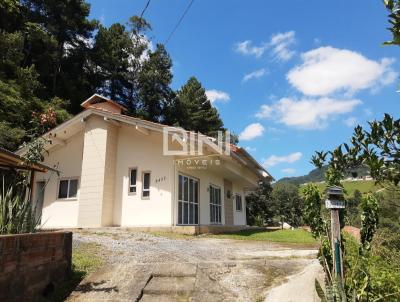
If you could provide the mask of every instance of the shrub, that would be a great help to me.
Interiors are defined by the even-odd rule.
[[[6,193],[1,194],[0,199],[0,234],[8,234],[31,233],[35,231],[39,224],[40,219],[36,217],[35,209],[32,204],[30,200],[24,197],[24,193],[14,193],[13,188],[9,188]]]

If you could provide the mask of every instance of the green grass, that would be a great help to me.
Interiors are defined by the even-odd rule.
[[[310,245],[318,243],[312,238],[310,233],[304,230],[300,229],[296,229],[294,230],[245,230],[231,233],[217,234],[208,234],[194,235],[182,234],[170,232],[151,232],[152,235],[160,237],[165,237],[173,239],[181,239],[188,240],[186,239],[207,238],[228,239],[241,240],[264,241],[272,242],[294,244],[301,244]]]
[[[382,187],[378,185],[376,185],[374,180],[365,180],[361,181],[343,181],[342,183],[346,192],[346,196],[353,196],[354,192],[354,191],[358,189],[361,193],[367,193],[372,192],[372,193],[382,189]],[[326,183],[316,183],[321,193],[325,193],[324,192],[326,188]]]
[[[64,301],[76,287],[86,276],[95,271],[103,265],[103,259],[99,255],[99,245],[94,243],[82,243],[77,247],[73,247],[72,258],[72,271],[71,278],[57,285],[54,291],[45,297],[41,298],[41,302],[53,302]]]
[[[300,229],[293,230],[267,230],[269,231],[261,230],[245,230],[233,233],[226,234],[222,234],[210,235],[211,237],[216,238],[230,239],[241,240],[264,241],[282,243],[295,244],[299,244],[312,245],[317,244],[317,241],[312,237],[310,233],[304,230]]]

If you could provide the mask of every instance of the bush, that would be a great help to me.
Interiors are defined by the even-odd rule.
[[[359,244],[351,235],[345,235],[345,285],[349,300],[356,301],[380,301],[391,302],[400,301],[400,262],[399,258],[400,248],[400,234],[392,233],[388,230],[379,230],[375,235],[371,245],[371,252],[364,254],[360,253]]]
[[[30,233],[34,232],[39,224],[40,220],[36,216],[35,209],[32,205],[32,202],[24,197],[24,193],[22,192],[14,193],[13,188],[9,188],[6,193],[1,194],[0,199],[0,234],[9,234]]]

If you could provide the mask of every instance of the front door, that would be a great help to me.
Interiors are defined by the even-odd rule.
[[[183,225],[197,225],[199,222],[199,183],[197,179],[183,175],[179,175],[178,201],[178,224]]]
[[[224,199],[225,219],[225,225],[232,225],[234,224],[233,217],[233,199],[232,186],[232,182],[226,179],[224,179]]]
[[[41,219],[42,212],[44,200],[44,196],[45,186],[46,185],[45,181],[39,181],[37,182],[36,183],[36,187],[35,198],[33,201],[33,203],[35,207],[35,212],[36,220],[40,221]]]

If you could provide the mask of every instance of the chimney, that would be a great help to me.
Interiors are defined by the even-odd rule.
[[[127,109],[123,106],[112,100],[100,95],[96,94],[94,94],[82,103],[81,106],[86,109],[93,109],[100,110],[115,114],[123,114],[121,113]]]

